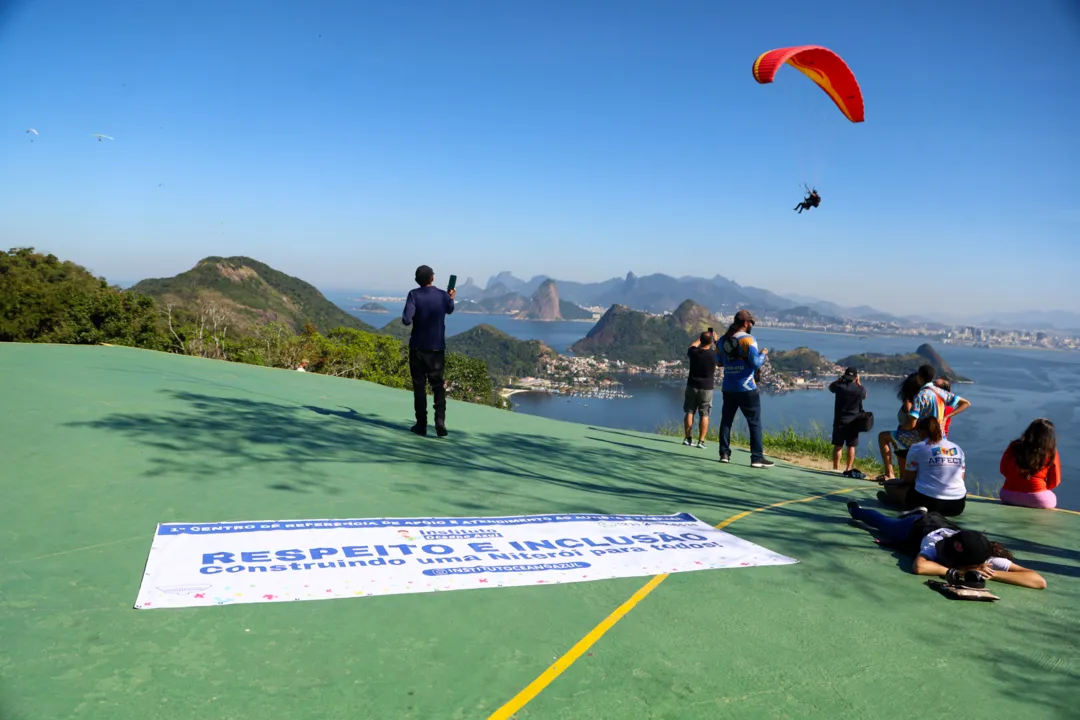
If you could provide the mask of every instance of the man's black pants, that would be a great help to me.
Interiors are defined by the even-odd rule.
[[[444,427],[446,406],[444,377],[445,350],[420,350],[409,348],[409,363],[414,395],[414,408],[417,425],[423,428],[427,427],[427,403],[426,386],[430,384],[434,397],[434,418],[436,427]]]

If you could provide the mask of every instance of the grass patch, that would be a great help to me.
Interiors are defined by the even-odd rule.
[[[833,455],[831,436],[819,425],[812,423],[807,429],[790,426],[777,430],[765,430],[763,436],[765,451],[769,456],[797,463],[801,461],[811,460],[831,464]],[[866,442],[857,449],[855,467],[871,478],[884,473],[884,466],[876,457],[876,449],[871,438],[865,438]],[[749,450],[749,438],[748,429],[743,418],[738,418],[732,428],[731,446]],[[681,424],[669,423],[658,427],[658,434],[675,437],[682,437],[684,433]],[[711,425],[706,437],[708,442],[719,443],[719,423]],[[841,467],[845,466],[842,458]]]
[[[766,455],[798,464],[807,460],[831,464],[833,455],[832,435],[815,422],[807,428],[787,427],[777,430],[764,430],[763,441]],[[878,457],[877,432],[867,433],[857,451],[855,467],[871,479],[883,474],[886,469]],[[965,479],[969,494],[998,498],[1001,483],[982,479],[968,473]],[[732,427],[731,440],[732,447],[749,450],[749,436],[745,420],[739,417]],[[668,423],[658,427],[657,432],[663,436],[684,437],[683,425],[676,423]],[[709,443],[719,444],[719,422],[711,425],[706,437]],[[841,458],[841,467],[845,467],[845,459]],[[693,438],[697,437],[696,422]]]

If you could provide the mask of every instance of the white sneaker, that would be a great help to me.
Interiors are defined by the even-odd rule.
[[[698,441],[692,446],[696,448],[702,449],[706,448],[706,443],[703,441]]]
[[[682,444],[685,446],[693,446],[693,442],[691,438],[685,438]]]
[[[775,466],[775,463],[767,460],[762,460],[760,461],[755,461],[751,463],[751,467],[756,468],[771,468]]]

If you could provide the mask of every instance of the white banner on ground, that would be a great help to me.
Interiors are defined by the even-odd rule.
[[[572,514],[496,517],[268,521],[158,525],[135,608],[145,609],[306,600],[589,581],[731,567],[790,564],[798,562],[710,526],[687,513],[672,515],[614,515]]]

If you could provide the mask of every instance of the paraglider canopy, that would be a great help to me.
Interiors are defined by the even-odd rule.
[[[860,87],[851,69],[839,55],[824,47],[813,45],[805,45],[771,50],[759,56],[753,64],[753,76],[761,84],[772,83],[776,74],[784,64],[790,65],[810,78],[829,95],[837,106],[852,123],[864,122],[864,104]]]

